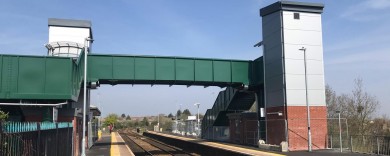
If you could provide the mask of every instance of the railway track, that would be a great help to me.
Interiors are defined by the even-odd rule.
[[[181,156],[196,156],[198,155],[194,153],[190,153],[186,152],[179,148],[169,145],[166,144],[147,137],[145,137],[134,132],[130,131],[126,131],[126,132],[119,133],[136,156],[146,156],[144,155],[151,156]]]

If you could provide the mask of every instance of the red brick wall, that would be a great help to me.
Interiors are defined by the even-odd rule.
[[[285,133],[285,115],[284,111],[288,112],[287,113],[288,137],[289,149],[291,151],[304,150],[308,150],[307,141],[308,136],[307,123],[307,113],[306,106],[293,106],[285,107],[281,106],[279,107],[273,107],[267,108],[267,143],[279,145],[281,142],[286,140]],[[312,145],[312,149],[324,149],[326,146],[327,124],[326,106],[310,106],[311,118]],[[283,114],[281,117],[276,114],[268,114],[270,113],[274,113],[277,112],[282,112]]]
[[[307,118],[307,111],[306,106],[291,106],[287,108],[288,126],[289,148],[290,151],[303,150],[308,150],[308,141]],[[311,125],[312,149],[322,149],[326,148],[327,124],[326,114],[327,111],[326,106],[311,106],[310,109],[311,121],[310,119]]]

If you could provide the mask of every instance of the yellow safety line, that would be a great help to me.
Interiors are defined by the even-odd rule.
[[[130,156],[136,156],[134,154],[128,146],[126,143],[125,145],[128,150],[130,154]],[[123,138],[122,139],[121,135],[118,135],[121,140],[121,142],[125,142]]]
[[[116,134],[117,133],[113,132],[111,134],[111,139],[110,154],[112,156],[118,156],[120,155],[118,145],[114,145],[111,143],[117,143]]]
[[[202,144],[207,145],[223,149],[232,151],[236,151],[237,152],[246,154],[251,155],[255,153],[258,154],[258,153],[266,155],[277,156],[285,156],[285,155],[273,153],[264,151],[260,151],[252,149],[245,148],[241,147],[226,145],[217,143],[209,142],[205,142],[203,143],[199,143]],[[252,153],[247,153],[247,152],[251,152]],[[241,150],[239,151],[236,150]]]

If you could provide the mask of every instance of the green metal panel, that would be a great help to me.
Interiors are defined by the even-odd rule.
[[[70,75],[72,75],[69,64],[72,60],[68,58],[62,58],[27,56],[1,55],[1,62],[0,64],[1,76],[0,99],[69,99],[70,89],[71,89],[70,82]]]
[[[232,75],[231,74],[231,62],[229,61],[214,61],[213,64],[213,77],[215,82],[231,82]]]
[[[11,94],[17,92],[18,78],[18,72],[19,68],[18,59],[20,57],[14,56],[12,58],[11,56],[9,62],[10,68],[8,68],[12,70],[10,70],[10,74],[8,78],[9,79],[8,82],[9,87],[8,88],[10,94],[8,95],[11,96],[13,95]],[[16,70],[13,70],[14,69]]]
[[[20,57],[19,60],[19,69],[18,84],[18,89],[17,93],[27,94],[38,93],[44,93],[45,87],[45,74],[46,76],[45,69],[45,58],[31,57]],[[14,72],[18,72],[18,71],[14,71]]]
[[[2,82],[3,78],[2,80],[3,72],[3,57],[4,56],[0,55],[0,94],[2,91]],[[1,98],[1,94],[0,96]]]
[[[119,80],[123,80],[134,79],[135,75],[135,65],[134,58],[132,57],[113,57],[113,66],[112,64],[113,70],[113,78]]]
[[[244,84],[248,84],[249,82],[249,62],[239,61],[232,61],[232,82],[242,82]]]
[[[8,80],[9,80],[10,71],[8,67],[9,67],[9,57],[5,56],[2,56],[2,69],[1,80],[1,84],[0,97],[5,98],[7,98],[7,94],[9,94],[8,86],[9,86]]]
[[[88,59],[88,68],[89,72],[88,73],[89,77],[93,78],[106,79],[113,79],[113,65],[113,61],[112,57],[98,56],[90,56],[89,54]]]
[[[213,82],[213,73],[212,60],[195,60],[195,81],[206,81]]]
[[[104,84],[128,83],[149,84],[165,84],[219,86],[224,86],[246,84],[256,85],[262,83],[262,79],[258,72],[262,73],[260,61],[246,61],[194,58],[172,57],[138,56],[114,55],[95,55],[88,55],[88,75],[89,81],[99,81]],[[30,56],[0,55],[0,99],[67,99],[76,101],[78,98],[83,79],[84,61],[83,54],[76,60],[70,58],[50,57]]]
[[[194,60],[188,59],[176,59],[176,80],[181,81],[194,81],[195,75],[194,76],[195,71]]]
[[[172,81],[175,80],[175,61],[174,59],[166,58],[156,58],[156,80],[168,80]]]
[[[71,78],[72,72],[70,67],[69,66],[70,61],[68,59],[64,59],[54,58],[48,59],[46,57],[46,74],[45,81],[46,79],[45,88],[45,92],[48,93],[66,94],[70,94],[71,90]]]
[[[154,58],[146,57],[138,57],[136,58],[135,59],[135,80],[155,80],[155,60]]]

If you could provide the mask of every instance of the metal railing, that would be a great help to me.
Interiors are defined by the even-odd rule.
[[[43,123],[35,122],[5,122],[0,124],[0,156],[14,156],[25,155],[32,156],[39,155],[62,156],[67,156],[72,154],[72,134],[73,132],[72,123],[53,123],[47,122]]]
[[[390,155],[390,137],[386,136],[381,136],[363,135],[350,135],[351,152],[364,153],[382,155]]]

